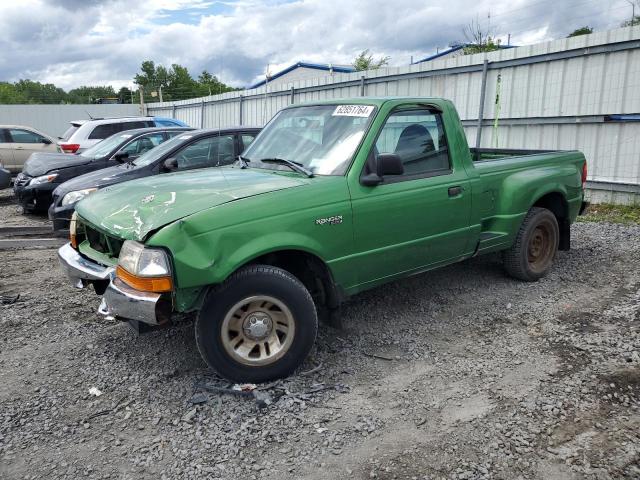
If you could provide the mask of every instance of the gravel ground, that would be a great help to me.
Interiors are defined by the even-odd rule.
[[[535,284],[526,284],[504,277],[498,255],[478,258],[376,289],[353,298],[344,309],[344,329],[321,328],[316,348],[298,375],[260,388],[269,405],[260,405],[252,398],[207,392],[197,385],[226,386],[208,370],[196,351],[191,322],[137,337],[126,324],[102,320],[95,312],[99,300],[92,291],[75,291],[65,282],[52,249],[0,251],[0,295],[21,294],[18,303],[0,306],[0,478],[236,479],[387,479],[640,478],[640,227],[584,222],[574,227],[572,252],[561,252],[551,275]],[[0,226],[18,224],[22,219],[0,197]]]

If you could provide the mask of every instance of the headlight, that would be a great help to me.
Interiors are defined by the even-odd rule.
[[[35,185],[47,183],[51,182],[57,178],[58,174],[48,174],[50,175],[45,175],[33,178],[29,183],[30,186]]]
[[[85,197],[91,193],[96,192],[97,188],[82,189],[84,190],[73,191],[66,194],[62,199],[61,206],[65,206],[77,203],[77,202]]]
[[[128,240],[123,243],[120,252],[116,274],[119,278],[132,287],[142,291],[161,292],[172,291],[173,285],[170,270],[170,262],[167,253],[161,249],[153,248],[149,248],[138,242]]]

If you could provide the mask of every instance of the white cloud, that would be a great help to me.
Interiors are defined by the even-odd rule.
[[[625,0],[585,0],[567,3],[550,0],[445,0],[427,2],[416,0],[307,0],[262,2],[249,0],[230,2],[199,0],[146,0],[135,2],[124,0],[22,0],[22,2],[0,2],[0,75],[10,82],[25,77],[69,88],[90,84],[130,85],[142,61],[149,59],[165,65],[176,63],[187,66],[195,77],[204,68],[237,87],[249,84],[263,74],[268,63],[271,72],[300,60],[349,64],[360,51],[368,48],[376,55],[390,55],[392,65],[408,64],[411,57],[421,58],[456,41],[464,41],[463,26],[476,16],[506,42],[507,34],[512,33],[512,44],[523,44],[564,36],[577,27],[588,25],[598,28],[613,28],[628,16]]]

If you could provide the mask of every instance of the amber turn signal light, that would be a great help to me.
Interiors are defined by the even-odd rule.
[[[173,287],[171,276],[150,277],[142,277],[132,274],[120,266],[117,266],[116,271],[116,276],[119,278],[132,288],[142,291],[159,293],[172,291]]]

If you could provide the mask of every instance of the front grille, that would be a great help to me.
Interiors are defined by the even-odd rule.
[[[28,185],[31,180],[31,177],[23,173],[21,173],[16,176],[14,183],[15,186],[19,187],[23,187],[27,185]]]
[[[107,235],[93,228],[88,225],[84,225],[84,233],[87,241],[92,249],[98,252],[109,256],[116,259],[119,257],[120,250],[124,241],[120,239]]]

